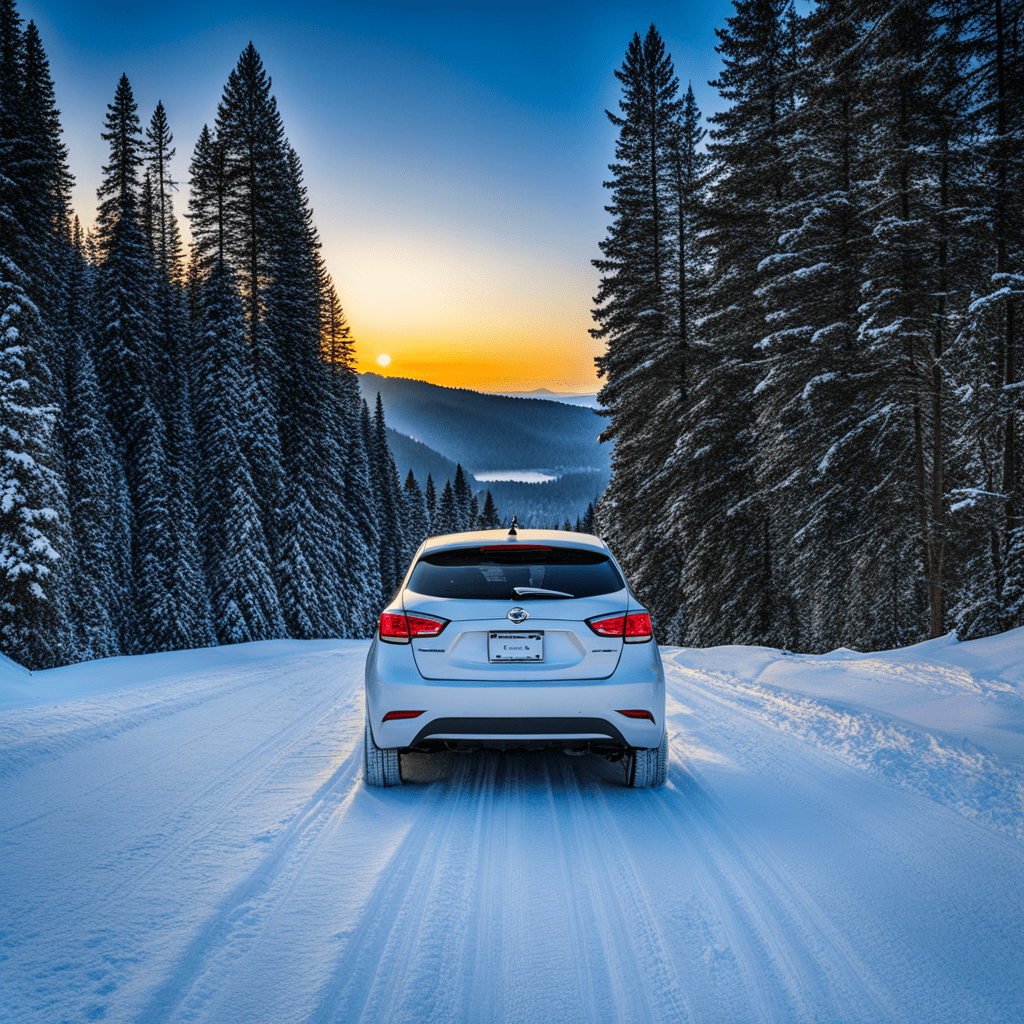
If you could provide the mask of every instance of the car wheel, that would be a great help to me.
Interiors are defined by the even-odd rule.
[[[631,753],[627,767],[627,786],[634,788],[657,788],[665,785],[668,773],[668,739],[666,730],[657,748],[634,748]]]
[[[368,721],[364,728],[364,780],[366,785],[373,787],[392,787],[402,785],[399,750],[395,748],[380,748],[375,744]]]

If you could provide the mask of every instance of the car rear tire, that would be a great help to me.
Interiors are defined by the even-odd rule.
[[[627,785],[632,788],[659,788],[666,784],[668,772],[668,740],[667,731],[663,734],[661,742],[657,748],[634,748],[631,753],[627,770]]]
[[[401,786],[402,781],[399,750],[394,748],[380,748],[375,744],[368,721],[364,728],[364,781],[367,786],[378,788]]]

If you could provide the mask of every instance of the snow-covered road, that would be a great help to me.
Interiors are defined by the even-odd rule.
[[[406,788],[371,792],[361,784],[362,670],[366,644],[352,641],[277,642],[94,663],[31,675],[0,663],[0,1020],[27,1024],[58,1021],[357,1022],[872,1022],[1020,1022],[1024,1014],[1024,631],[970,644],[941,641],[883,655],[786,656],[758,649],[666,650],[672,759],[669,786],[662,791],[627,791],[619,765],[559,754],[459,754],[405,758]]]

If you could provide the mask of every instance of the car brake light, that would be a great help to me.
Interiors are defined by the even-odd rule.
[[[652,638],[652,632],[649,614],[645,612],[639,613],[619,613],[613,616],[600,617],[588,620],[587,623],[594,632],[601,636],[616,637],[623,637],[626,642],[646,642]]]
[[[384,715],[382,722],[386,722],[390,720],[403,720],[416,718],[426,712],[422,710],[398,710],[391,711]]]
[[[652,629],[649,614],[645,613],[631,613],[626,617],[625,632],[625,642],[646,642],[652,638]]]
[[[421,614],[413,614],[386,612],[380,615],[379,631],[381,639],[393,643],[407,643],[411,638],[434,637],[440,634],[448,623],[448,620]]]
[[[654,718],[651,711],[639,709],[630,709],[628,710],[617,710],[617,713],[621,714],[630,719],[641,719],[648,720],[655,724]]]
[[[400,613],[391,613],[385,612],[380,615],[379,631],[381,639],[391,642],[408,642],[410,638],[408,624],[406,616]]]
[[[614,616],[598,618],[587,620],[589,627],[596,633],[603,636],[619,637],[623,636],[625,613],[620,613]]]
[[[406,614],[409,625],[409,630],[412,637],[433,637],[439,635],[449,621],[431,616]]]

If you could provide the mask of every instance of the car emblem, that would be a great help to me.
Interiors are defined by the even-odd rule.
[[[516,607],[507,612],[507,618],[514,623],[517,624],[521,623],[529,617],[529,613],[524,609],[520,607]]]

